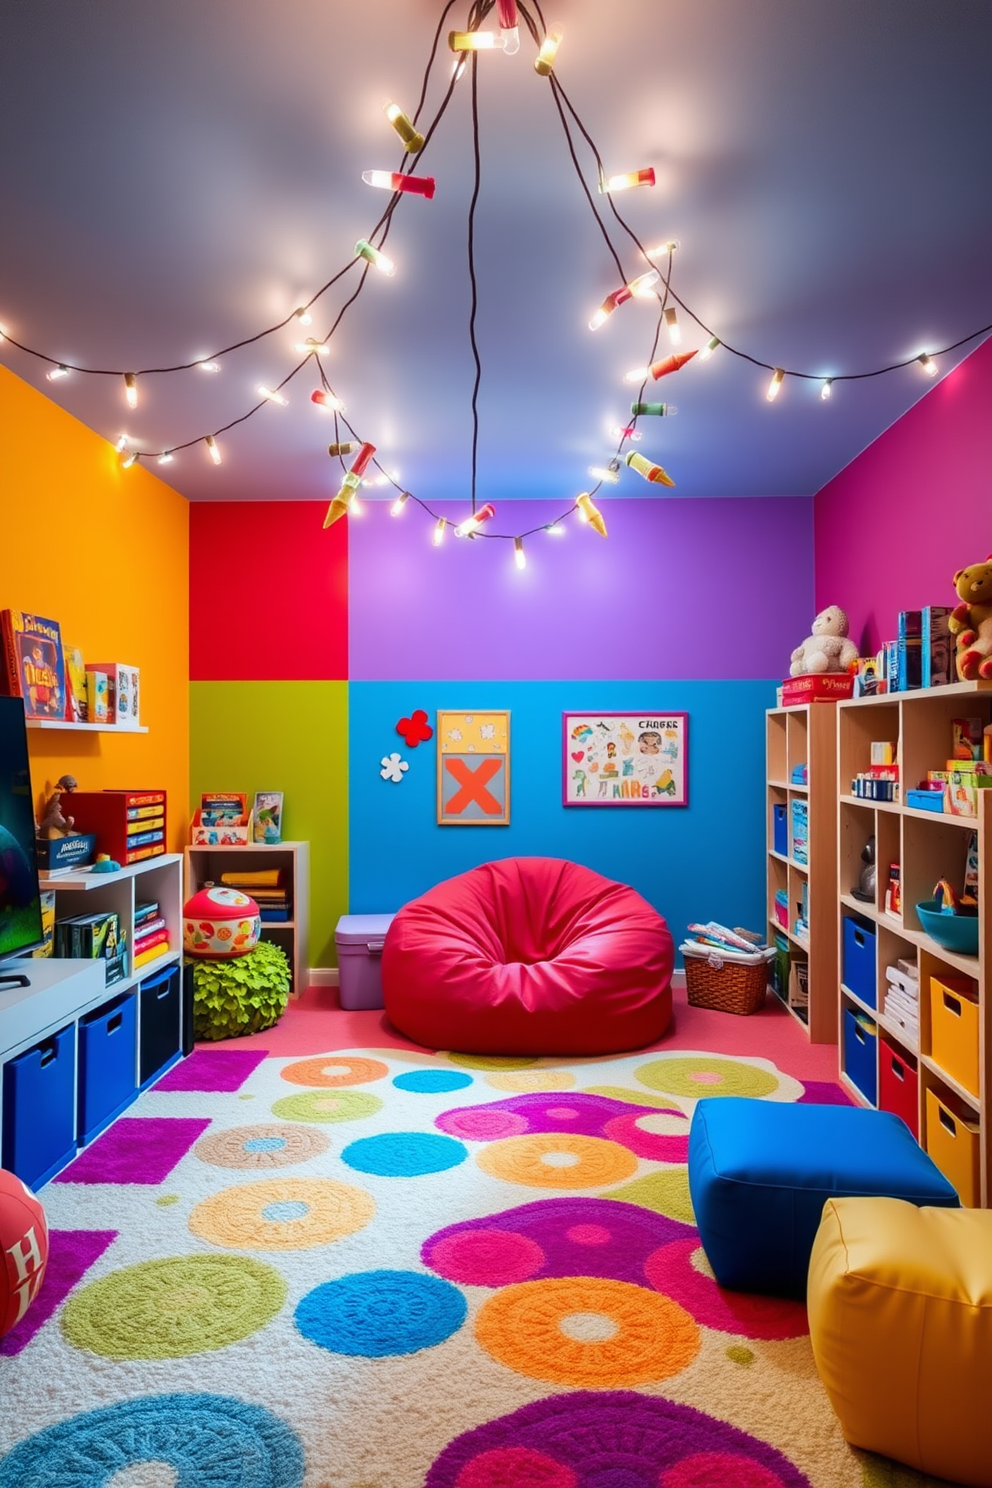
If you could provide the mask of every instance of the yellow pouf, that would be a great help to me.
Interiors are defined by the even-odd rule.
[[[881,1198],[844,1198],[827,1201],[811,1255],[808,1291],[810,1334],[817,1368],[849,1443],[891,1457],[922,1472],[979,1488],[992,1488],[992,1212],[969,1209],[921,1208],[900,1200]]]

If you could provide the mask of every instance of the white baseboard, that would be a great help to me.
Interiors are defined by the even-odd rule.
[[[672,986],[681,990],[685,990],[686,979],[684,970],[674,970],[672,977]]]
[[[338,987],[340,983],[340,974],[338,968],[310,968],[309,975],[309,985],[316,987]]]

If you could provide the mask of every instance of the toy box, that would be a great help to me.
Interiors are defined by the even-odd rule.
[[[73,792],[72,797],[72,812],[77,827],[96,834],[98,850],[105,853],[124,866],[163,854],[166,850],[166,792],[151,790],[106,790],[101,792]],[[145,808],[156,808],[154,815],[141,814]]]
[[[109,724],[111,720],[109,696],[109,680],[105,672],[87,668],[86,673],[86,702],[87,722],[95,724]]]
[[[344,1009],[382,1008],[384,1004],[381,982],[381,957],[386,935],[393,918],[392,914],[343,915],[337,923],[335,935],[340,968],[339,1001]]]
[[[830,673],[826,674],[812,674],[789,678],[783,682],[783,707],[815,701],[832,701],[851,698],[854,687],[854,677],[848,673]]]
[[[96,850],[96,834],[75,832],[70,836],[53,839],[40,838],[36,840],[37,865],[40,871],[50,874],[66,873],[74,869],[83,869],[92,861]]]
[[[0,643],[2,647],[2,664],[0,668],[0,690],[4,695],[20,697],[24,700],[26,719],[50,719],[61,720],[65,717],[66,699],[64,658],[59,624],[28,613],[10,609],[0,612]]]
[[[94,663],[86,663],[87,675],[106,676],[107,700],[107,722],[122,727],[137,727],[139,723],[139,669],[122,663]]]

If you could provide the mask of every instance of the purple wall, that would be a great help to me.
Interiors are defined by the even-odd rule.
[[[784,677],[791,649],[808,633],[813,613],[813,506],[809,498],[663,499],[603,499],[609,536],[606,542],[572,517],[562,538],[539,533],[526,541],[527,568],[516,570],[511,542],[447,539],[439,549],[431,547],[431,519],[411,503],[401,518],[392,518],[386,503],[369,503],[362,518],[349,521],[350,678],[354,681],[414,680],[751,679]],[[562,504],[512,500],[501,503],[491,524],[495,531],[519,533],[561,514]],[[437,510],[458,520],[466,507],[441,504]]]

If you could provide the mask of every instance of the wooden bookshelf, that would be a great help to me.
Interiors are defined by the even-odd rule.
[[[249,844],[244,846],[188,845],[185,850],[186,896],[190,897],[207,882],[220,883],[223,872],[249,872],[273,868],[279,869],[281,883],[288,889],[291,918],[287,921],[262,921],[261,938],[281,947],[289,959],[292,974],[291,997],[302,996],[309,983],[309,843],[305,841],[288,841],[278,844]]]
[[[836,892],[835,796],[836,792],[836,705],[816,703],[769,710],[766,716],[766,815],[767,827],[766,890],[769,937],[783,936],[789,944],[791,969],[803,964],[806,969],[808,1001],[804,1007],[796,993],[794,972],[782,1000],[814,1043],[836,1042],[838,997],[837,944],[832,905]],[[796,859],[792,827],[794,802],[804,803],[808,809],[807,863]],[[781,853],[774,845],[775,806],[786,807],[787,852]],[[796,930],[804,883],[808,885],[809,935]],[[775,913],[775,895],[782,890],[788,895],[788,926],[782,926]],[[806,783],[792,782],[793,770],[804,764],[807,768]]]

